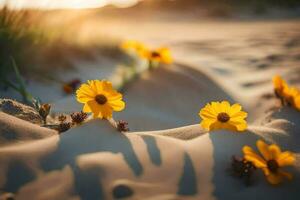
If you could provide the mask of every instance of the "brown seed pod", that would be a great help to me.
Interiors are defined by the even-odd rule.
[[[256,169],[252,162],[248,161],[245,159],[240,157],[234,156],[232,156],[232,160],[231,167],[234,177],[235,176],[241,179],[243,179],[246,185],[250,185],[251,181],[251,178],[253,174]]]
[[[41,116],[45,124],[46,124],[46,119],[50,112],[51,106],[51,104],[41,104],[38,111],[40,116]]]
[[[118,131],[123,132],[128,132],[129,130],[128,126],[128,122],[127,122],[123,120],[119,120],[117,123],[117,127]]]
[[[72,122],[75,124],[79,124],[85,121],[87,117],[87,113],[85,113],[81,111],[82,112],[75,112],[71,114]]]

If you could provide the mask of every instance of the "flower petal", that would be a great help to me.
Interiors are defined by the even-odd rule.
[[[277,160],[277,159],[281,153],[281,151],[279,147],[275,144],[273,144],[268,147],[269,149],[269,151],[271,155],[272,159]]]
[[[99,94],[98,88],[100,84],[101,86],[101,81],[97,80],[88,80],[88,83],[91,89],[96,95]]]
[[[106,95],[109,101],[112,101],[121,100],[123,96],[122,95],[121,93],[115,92],[111,91],[113,92],[107,93],[107,95]]]
[[[245,120],[241,119],[237,120],[230,120],[228,123],[234,126],[235,126],[237,131],[245,131],[247,128],[247,122]]]
[[[170,50],[168,48],[164,47],[160,48],[156,51],[161,55],[161,62],[165,63],[166,64],[171,64],[173,61]]]
[[[223,128],[223,124],[218,121],[213,121],[213,124],[212,122],[209,128],[209,130],[213,131],[214,130],[218,130]]]
[[[92,112],[91,108],[90,108],[89,104],[86,103],[83,108],[83,112],[87,113]]]
[[[98,103],[94,100],[92,101],[87,102],[88,105],[93,114],[94,119],[95,118],[99,118],[98,117],[102,118],[101,114],[99,117],[100,109],[100,107]]]
[[[294,164],[296,160],[295,156],[292,152],[286,151],[282,153],[277,157],[277,161],[279,165],[280,166],[290,166]]]
[[[125,102],[123,101],[118,100],[120,101],[109,101],[109,105],[111,106],[114,111],[120,111],[124,109],[125,107]]]
[[[237,131],[237,130],[236,126],[233,125],[229,123],[221,123],[220,128],[221,126],[221,130],[222,129],[233,131]]]
[[[243,119],[247,117],[249,115],[247,113],[243,111],[240,111],[236,113],[232,115],[231,114],[231,118],[242,118]]]
[[[221,112],[229,113],[231,107],[229,102],[227,101],[222,101],[220,105],[221,105]]]
[[[237,104],[233,104],[230,109],[229,115],[231,116],[235,116],[233,115],[241,111],[242,108],[241,105],[236,103]]]
[[[102,117],[107,119],[112,118],[113,108],[106,104],[101,106],[100,107],[100,113],[99,113]]]
[[[201,110],[199,114],[202,119],[207,119],[205,118],[212,119],[216,119],[217,117],[215,113],[211,108],[206,108],[206,107],[202,109]]]
[[[271,152],[270,152],[267,144],[261,140],[259,140],[256,142],[257,148],[258,148],[260,152],[263,156],[265,160],[270,160],[272,159],[272,155]]]
[[[265,168],[266,166],[266,162],[261,156],[257,155],[255,151],[250,147],[248,146],[244,146],[243,149],[244,156],[246,160],[253,162],[254,165],[258,168]]]
[[[283,177],[287,178],[288,180],[292,180],[293,179],[293,175],[290,173],[280,170],[277,172]]]
[[[85,103],[89,101],[93,100],[96,94],[95,93],[88,84],[84,84],[76,91],[77,101],[81,103]]]
[[[221,109],[222,109],[220,102],[211,102],[211,106],[212,110],[216,113],[217,116],[221,111],[222,113]]]
[[[274,174],[275,173],[271,173],[267,176],[266,176],[269,183],[273,185],[276,185],[282,182],[282,175],[280,173]]]
[[[266,167],[262,168],[261,168],[265,175],[266,176],[267,176],[271,173],[269,169]]]
[[[211,126],[215,121],[216,120],[205,119],[203,120],[202,120],[200,124],[202,127],[203,128],[209,130],[211,130],[210,126],[211,128]]]
[[[102,90],[106,91],[106,92],[110,93],[115,90],[113,88],[112,86],[112,83],[108,81],[104,80],[102,82]]]

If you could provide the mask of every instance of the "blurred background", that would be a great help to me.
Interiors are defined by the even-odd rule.
[[[132,39],[140,41],[156,47],[163,45],[171,48],[176,65],[184,64],[191,67],[195,66],[205,72],[210,73],[219,81],[223,79],[230,79],[229,84],[239,85],[244,91],[241,98],[249,98],[253,93],[253,86],[257,86],[254,90],[267,90],[263,86],[271,81],[264,78],[266,73],[271,74],[280,73],[292,83],[298,82],[300,74],[299,66],[300,62],[300,0],[295,0],[0,0],[0,97],[22,99],[20,92],[20,76],[30,94],[39,97],[42,101],[53,102],[66,96],[75,91],[67,91],[63,89],[66,84],[81,82],[91,79],[106,78],[112,76],[117,65],[128,62],[128,58],[119,48],[120,43],[125,40]],[[239,71],[256,74],[255,78],[248,76],[229,78]]]

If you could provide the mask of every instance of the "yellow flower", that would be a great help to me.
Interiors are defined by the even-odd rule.
[[[92,112],[94,118],[111,118],[113,111],[122,111],[125,107],[125,103],[122,99],[122,94],[118,93],[117,91],[113,89],[112,85],[109,81],[103,80],[102,81],[98,80],[91,80],[86,83],[81,85],[81,86],[76,92],[77,97],[77,101],[84,104],[83,112]]]
[[[287,86],[287,84],[280,76],[276,75],[273,78],[273,82],[274,88],[276,95],[280,96],[281,98],[283,95],[283,91]]]
[[[292,106],[299,110],[300,110],[300,90],[294,87],[290,87],[280,76],[274,76],[273,78],[273,82],[275,93],[277,96],[278,97],[281,99],[282,103],[287,103],[287,104]]]
[[[297,108],[296,101],[296,99],[300,97],[300,92],[297,88],[293,87],[285,87],[283,91],[283,95],[285,99],[288,103],[296,108]]]
[[[247,127],[247,123],[245,120],[246,116],[247,118],[247,113],[243,111],[242,110],[241,112],[242,108],[239,104],[235,104],[231,106],[228,101],[224,101],[220,102],[212,102],[211,104],[207,104],[205,107],[200,110],[199,114],[202,119],[201,124],[202,127],[211,130],[226,129],[236,131],[244,131]]]
[[[282,178],[292,179],[292,174],[289,173],[282,170],[281,168],[285,166],[290,166],[294,164],[295,162],[295,155],[291,152],[287,151],[283,152],[282,153],[280,147],[274,144],[270,145],[268,145],[259,139],[256,144],[258,149],[262,155],[262,156],[258,155],[252,148],[248,146],[244,146],[243,149],[244,156],[246,160],[250,161],[258,168],[262,169],[269,183],[274,184],[278,184],[284,179]]]
[[[123,42],[120,47],[122,49],[126,51],[134,51],[134,53],[136,53],[140,56],[142,56],[146,50],[147,49],[145,45],[140,42],[132,40],[128,40],[124,42]]]
[[[152,61],[167,64],[171,64],[173,61],[169,48],[163,47],[160,48],[152,51],[145,51],[144,57],[149,60]]]
[[[298,97],[295,97],[294,102],[296,110],[297,108],[300,112],[300,95],[296,96]]]

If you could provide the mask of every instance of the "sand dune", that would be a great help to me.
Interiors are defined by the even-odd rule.
[[[295,152],[300,152],[297,133],[299,129],[299,113],[289,108],[274,113],[270,122],[259,127],[249,127],[249,131],[242,133],[236,133],[225,131],[220,131],[202,134],[199,125],[188,126],[176,129],[152,132],[131,132],[124,135],[116,131],[108,122],[97,120],[90,121],[81,126],[70,130],[60,136],[56,135],[35,141],[27,141],[20,144],[15,143],[0,148],[1,172],[1,188],[7,191],[16,193],[18,199],[27,199],[34,195],[36,199],[96,199],[102,198],[111,199],[117,196],[127,195],[132,199],[197,199],[201,198],[210,199],[282,199],[283,197],[297,200],[300,196],[298,189],[300,178],[300,171],[294,170],[294,180],[279,187],[272,187],[263,179],[263,175],[259,174],[260,181],[250,187],[246,187],[238,180],[229,175],[227,169],[230,165],[230,159],[232,155],[241,155],[241,149],[243,145],[254,145],[258,138],[266,137],[270,138],[281,146]],[[174,137],[185,135],[184,139],[199,133],[198,137],[188,140],[174,139],[170,133],[175,133]],[[40,128],[34,125],[27,125],[31,132],[44,132]],[[6,117],[1,113],[1,120]],[[27,122],[20,122],[21,125]]]
[[[283,150],[289,150],[299,154],[300,113],[292,108],[286,107],[278,109],[278,103],[273,94],[271,79],[274,74],[280,74],[295,86],[299,86],[299,21],[263,22],[179,22],[175,24],[168,22],[126,22],[124,27],[124,19],[105,19],[101,25],[110,35],[127,39],[137,39],[155,46],[163,43],[171,47],[175,60],[174,64],[162,67],[144,74],[124,89],[124,96],[127,106],[123,112],[114,114],[116,120],[123,119],[127,121],[132,132],[123,134],[118,132],[105,120],[92,120],[59,135],[55,132],[0,112],[0,194],[8,192],[13,193],[17,199],[36,199],[40,200],[57,199],[119,199],[127,197],[131,199],[252,199],[296,200],[300,199],[299,185],[300,181],[300,172],[298,168],[290,169],[294,175],[294,180],[277,187],[270,186],[259,171],[255,177],[255,184],[247,187],[239,180],[231,176],[228,171],[232,155],[242,155],[241,148],[245,145],[255,146],[256,139],[262,139],[280,145]],[[227,99],[232,103],[239,102],[249,114],[249,127],[245,133],[237,133],[226,131],[207,132],[200,127],[198,112],[207,102]],[[42,83],[30,82],[29,91],[53,105],[53,113],[81,111],[82,105],[77,103],[74,96],[64,96],[57,91],[61,89],[58,83]],[[84,63],[77,61],[76,70],[67,74],[61,73],[59,78],[73,78],[80,73],[83,80],[105,78],[110,79],[114,76],[116,59],[93,63]],[[86,31],[98,35],[99,19],[95,18],[86,23]],[[10,96],[9,92],[2,94]]]
[[[46,128],[41,127],[14,117],[10,115],[0,112],[0,134],[1,132],[0,141],[0,145],[2,146],[11,144],[22,143],[28,141],[37,140],[45,138],[50,136],[57,135],[57,132]]]

